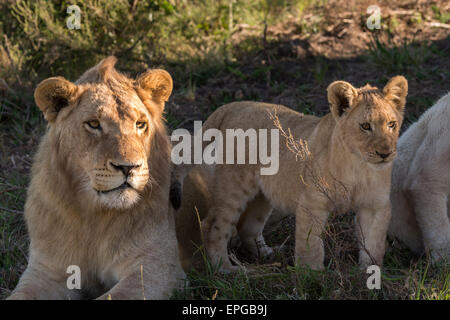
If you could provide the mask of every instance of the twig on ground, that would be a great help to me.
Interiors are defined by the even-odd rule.
[[[6,208],[0,206],[0,211],[4,211],[17,214],[22,214],[25,212],[21,211],[12,209]]]
[[[424,24],[431,27],[440,28],[450,29],[450,24],[448,24],[437,22],[427,22]]]

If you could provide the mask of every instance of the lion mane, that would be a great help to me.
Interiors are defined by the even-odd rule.
[[[33,165],[25,208],[25,218],[30,240],[28,265],[9,299],[168,299],[175,289],[183,285],[185,275],[179,261],[173,213],[169,208],[170,143],[162,116],[164,105],[172,92],[172,79],[165,70],[149,69],[135,79],[131,79],[115,70],[116,57],[108,57],[86,72],[74,83],[59,77],[53,77],[40,82],[35,91],[35,102],[48,122],[48,128],[40,143]],[[72,265],[79,270],[81,283],[75,288],[68,286],[69,270]]]

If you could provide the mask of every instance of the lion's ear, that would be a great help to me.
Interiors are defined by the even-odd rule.
[[[408,93],[408,83],[405,77],[401,76],[396,76],[391,78],[386,85],[383,90],[385,98],[393,102],[398,111],[402,112],[405,106],[407,93]]]
[[[143,93],[145,99],[149,99],[161,108],[160,113],[164,107],[164,103],[168,100],[172,91],[173,85],[172,77],[170,75],[167,71],[160,69],[150,69],[145,72],[139,76],[136,80],[139,91]]]
[[[356,89],[349,83],[344,81],[335,81],[328,86],[327,91],[328,99],[330,106],[331,111],[333,115],[337,118],[341,117],[347,109],[352,108],[353,104],[355,98],[358,94]]]
[[[53,77],[45,80],[38,84],[35,90],[34,95],[35,101],[40,110],[42,111],[46,120],[51,123],[55,121],[60,110],[76,100],[79,91],[77,86],[69,81],[61,77]]]

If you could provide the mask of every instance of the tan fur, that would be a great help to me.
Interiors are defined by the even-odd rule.
[[[402,123],[407,87],[407,80],[400,76],[391,79],[382,91],[369,86],[358,89],[343,81],[337,81],[328,86],[328,97],[331,113],[321,118],[301,114],[280,105],[252,102],[237,102],[223,106],[215,111],[204,124],[203,131],[209,128],[217,128],[223,133],[225,146],[225,132],[226,128],[257,129],[274,129],[274,122],[268,114],[277,115],[283,130],[290,129],[295,139],[302,139],[306,141],[312,156],[308,171],[306,163],[296,159],[295,154],[286,146],[285,141],[280,141],[280,161],[279,172],[274,175],[260,175],[260,164],[214,165],[214,172],[211,184],[211,205],[202,224],[207,252],[213,263],[222,262],[222,270],[227,271],[234,270],[227,253],[227,244],[232,234],[232,226],[237,226],[239,235],[248,244],[256,244],[250,251],[257,249],[269,254],[261,234],[272,206],[286,213],[296,213],[296,261],[316,269],[323,268],[324,252],[321,234],[329,213],[333,211],[344,212],[351,210],[357,211],[358,234],[361,244],[360,265],[382,264],[385,248],[385,239],[391,213],[391,208],[389,196],[392,162],[395,156],[399,129]],[[262,202],[269,202],[270,207],[261,203],[252,220],[245,212],[248,207],[258,207],[248,203],[262,195]],[[189,166],[181,166],[174,174],[177,179],[182,179]],[[373,131],[364,131],[360,125],[369,122]],[[388,126],[391,121],[395,121],[395,129]],[[384,161],[379,154],[387,155]]]
[[[431,256],[436,260],[443,258],[450,259],[450,122],[450,93],[443,97],[432,107],[423,114],[417,122],[410,126],[406,132],[400,137],[398,144],[398,155],[393,166],[391,199],[392,203],[392,220],[390,226],[389,233],[400,239],[413,251],[418,254],[422,254],[425,249],[431,249]]]
[[[141,299],[167,299],[174,289],[181,287],[185,276],[179,262],[173,214],[168,207],[170,144],[161,114],[172,89],[171,75],[162,70],[149,70],[135,80],[130,79],[114,70],[115,58],[109,57],[85,73],[75,84],[59,77],[45,80],[35,89],[35,101],[49,122],[48,130],[42,139],[34,161],[25,209],[25,217],[30,238],[29,263],[10,299],[78,299],[82,298]],[[78,265],[81,271],[81,289],[68,290],[66,283],[69,276],[66,272],[69,265]],[[86,123],[97,119],[102,129],[93,129]],[[137,121],[147,123],[144,128],[137,128]]]
[[[184,180],[181,207],[176,213],[175,217],[176,231],[178,241],[180,256],[180,260],[184,270],[187,272],[193,267],[197,269],[201,269],[203,265],[203,253],[201,249],[203,245],[202,236],[200,229],[200,222],[206,215],[211,203],[210,180],[212,173],[206,168],[194,168],[189,173]]]
[[[212,190],[214,190],[214,167],[210,166],[199,166],[191,169],[184,179],[182,197],[181,207],[176,214],[176,228],[179,245],[180,255],[180,259],[184,270],[187,272],[193,268],[200,270],[205,266],[205,258],[204,244],[201,231],[201,221],[206,217],[209,210],[212,205]],[[244,253],[255,258],[264,258],[271,257],[273,250],[265,244],[262,234],[261,223],[264,224],[263,219],[267,219],[270,215],[272,208],[270,204],[260,192],[255,198],[248,203],[244,212],[241,216],[238,225],[231,231],[232,237],[230,240],[230,245],[236,247],[240,246]]]

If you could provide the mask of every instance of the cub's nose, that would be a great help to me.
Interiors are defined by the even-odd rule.
[[[133,169],[140,167],[140,165],[130,164],[126,164],[114,163],[111,161],[109,161],[109,167],[117,171],[120,171],[127,177]]]
[[[380,153],[377,151],[376,150],[376,154],[382,158],[383,159],[385,159],[389,157],[392,153],[392,151],[391,151],[387,153]]]

